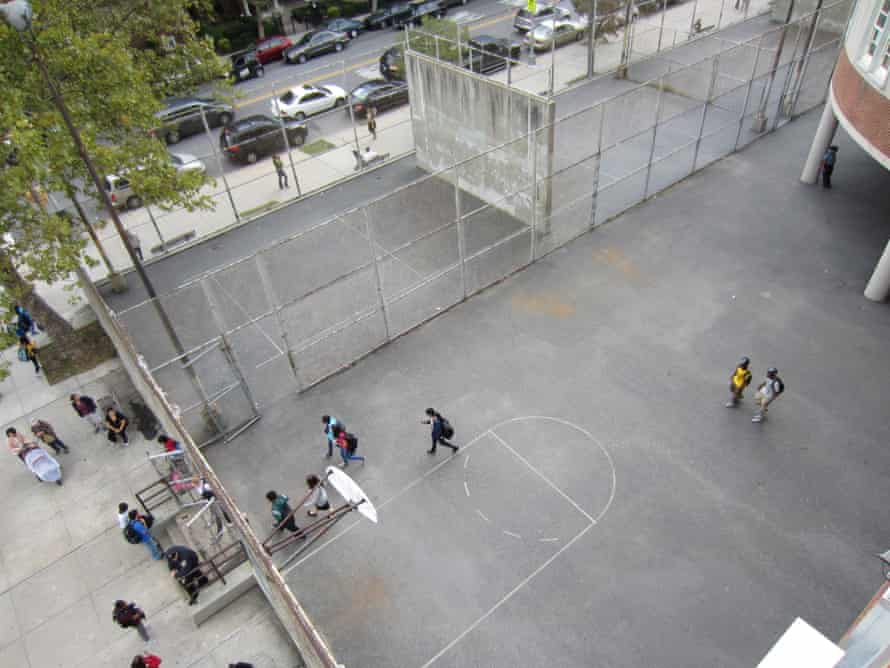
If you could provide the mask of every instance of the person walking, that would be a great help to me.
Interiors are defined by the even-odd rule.
[[[131,663],[131,668],[159,668],[162,662],[161,658],[155,655],[149,653],[145,653],[141,655],[134,656],[134,657]]]
[[[103,425],[103,421],[97,409],[97,405],[91,397],[74,393],[70,395],[71,406],[78,415],[93,425],[95,433],[99,433],[102,429]]]
[[[23,435],[19,434],[15,428],[11,427],[6,429],[7,445],[11,453],[17,456],[24,450],[31,446],[36,445],[31,441],[26,440]]]
[[[377,137],[376,128],[377,130],[376,113],[376,107],[369,107],[366,113],[367,117],[367,126],[369,134],[372,136],[372,140],[376,141]]]
[[[140,517],[137,510],[133,509],[128,512],[128,522],[124,531],[125,536],[129,542],[134,542],[134,536],[138,538],[138,542],[145,544],[154,560],[161,560],[164,556],[162,549],[152,534],[145,519]]]
[[[822,184],[824,188],[831,189],[831,177],[836,163],[838,148],[836,145],[830,145],[823,156],[821,164],[822,178]]]
[[[365,457],[356,455],[355,453],[358,446],[358,439],[354,434],[347,432],[341,424],[335,429],[336,439],[336,444],[340,450],[342,461],[341,468],[347,468],[349,461],[358,461],[365,462]]]
[[[129,440],[126,431],[129,425],[129,420],[125,415],[119,412],[114,407],[110,407],[106,410],[105,417],[105,425],[108,430],[107,436],[109,441],[114,443],[120,438],[124,446],[129,445]]]
[[[144,261],[140,237],[132,230],[125,230],[127,240],[140,262]]]
[[[125,502],[120,502],[118,506],[117,519],[120,530],[125,530],[129,521],[129,505]]]
[[[281,158],[277,154],[273,156],[273,165],[276,171],[278,179],[279,188],[284,189],[289,188],[288,178]]]
[[[778,371],[775,367],[771,367],[767,371],[765,380],[758,386],[758,390],[756,394],[756,399],[758,410],[752,418],[752,422],[757,423],[763,422],[766,417],[768,406],[773,402],[784,392],[785,388],[784,383],[778,375]]]
[[[197,602],[200,588],[207,581],[199,569],[199,559],[196,551],[184,546],[175,545],[166,550],[165,556],[172,577],[176,578],[185,589],[189,596],[189,606]]]
[[[335,429],[340,427],[345,429],[345,425],[335,417],[328,415],[322,415],[322,422],[324,426],[323,430],[328,442],[328,448],[327,457],[330,458],[333,454],[333,448],[336,440]]]
[[[313,493],[307,502],[303,507],[311,507],[306,513],[312,517],[316,517],[319,511],[325,511],[330,509],[330,503],[326,491],[322,482],[317,475],[311,474],[306,477],[306,483],[308,487]]]
[[[21,361],[29,361],[33,363],[35,369],[35,373],[39,375],[41,368],[37,356],[37,346],[26,336],[19,336],[19,357]]]
[[[16,335],[19,337],[25,336],[29,334],[34,335],[38,334],[38,328],[33,318],[25,308],[19,305],[14,305],[14,312],[17,316],[16,327]]]
[[[285,529],[293,533],[301,532],[294,519],[292,510],[289,504],[289,499],[286,495],[280,494],[273,490],[269,490],[266,495],[267,500],[271,503],[271,511],[273,518],[273,527],[278,530]]]
[[[446,418],[432,408],[428,408],[424,411],[428,419],[422,420],[422,424],[431,424],[431,437],[432,445],[431,449],[427,451],[430,454],[435,454],[438,443],[439,444],[449,447],[456,453],[460,447],[450,443],[448,439],[452,438],[454,434],[454,430]]]
[[[731,376],[730,381],[730,396],[729,401],[724,405],[727,407],[734,407],[743,397],[743,391],[750,383],[753,375],[749,369],[750,361],[749,357],[742,357]]]
[[[44,420],[33,418],[31,424],[31,430],[35,437],[52,448],[58,454],[63,452],[67,454],[70,450],[68,446],[58,438],[51,424]]]
[[[117,600],[114,605],[113,614],[113,620],[123,628],[135,628],[143,640],[147,642],[150,638],[144,623],[146,616],[144,612],[133,602],[128,603],[123,600]]]

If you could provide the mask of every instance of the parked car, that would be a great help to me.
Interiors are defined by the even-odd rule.
[[[397,21],[401,21],[414,15],[413,10],[409,4],[397,4],[370,14],[364,20],[365,27],[369,30],[375,30],[390,27]]]
[[[285,61],[290,64],[297,63],[304,63],[310,58],[330,52],[340,52],[349,44],[349,38],[346,34],[323,30],[314,32],[306,33],[297,44],[288,49],[284,55]]]
[[[413,10],[410,16],[403,17],[394,19],[392,24],[395,29],[402,29],[409,26],[420,26],[424,17],[442,18],[446,15],[447,9],[441,0],[420,0],[409,4]]]
[[[339,18],[330,21],[324,26],[324,30],[337,33],[343,33],[347,35],[352,39],[356,38],[360,32],[365,31],[365,23],[356,20],[345,18]]]
[[[379,62],[379,68],[382,76],[387,80],[394,81],[392,80],[405,81],[405,70],[404,55],[401,46],[394,46],[383,53]]]
[[[229,76],[233,83],[237,83],[254,78],[259,78],[264,76],[264,67],[257,57],[255,52],[251,51],[246,53],[231,56],[232,66]]]
[[[526,8],[520,8],[517,12],[514,18],[514,27],[518,32],[525,33],[531,31],[538,25],[545,21],[560,18],[564,18],[570,16],[571,12],[565,8],[541,3],[536,5],[536,10],[532,13]]]
[[[155,115],[161,125],[153,133],[161,136],[167,144],[176,144],[183,138],[205,131],[202,111],[209,127],[217,127],[229,124],[234,117],[235,113],[232,105],[209,98],[191,97],[184,98],[172,98],[165,101],[166,107]]]
[[[257,42],[255,49],[257,57],[261,64],[265,64],[282,58],[285,51],[293,46],[293,42],[287,37],[282,35],[276,35]]]
[[[525,43],[536,51],[544,51],[549,50],[555,46],[560,46],[583,39],[586,34],[588,23],[586,17],[571,17],[548,21],[540,24],[526,35]]]
[[[329,85],[316,87],[312,85],[301,85],[291,89],[279,97],[273,97],[270,103],[272,116],[302,120],[307,116],[323,112],[343,105],[346,101],[347,96],[345,90],[337,86]]]
[[[120,209],[135,209],[142,206],[143,201],[140,196],[135,193],[128,179],[125,175],[108,174],[104,179],[104,187],[113,205]]]
[[[378,112],[391,108],[409,103],[409,92],[407,83],[398,80],[388,81],[382,80],[369,80],[359,85],[350,92],[349,97],[355,116],[365,116],[369,108],[373,108]]]
[[[170,152],[170,160],[172,165],[176,171],[181,173],[186,172],[198,172],[202,174],[206,172],[206,165],[200,159],[193,155],[185,153],[176,153]]]
[[[282,122],[263,115],[253,115],[235,122],[225,127],[220,135],[220,149],[231,161],[253,164],[260,158],[287,149],[282,131]],[[287,120],[283,122],[288,144],[292,146],[301,146],[305,141],[308,132],[305,123]]]
[[[488,74],[506,68],[508,60],[518,61],[521,53],[521,43],[507,38],[501,38],[488,35],[477,35],[466,44],[470,47],[469,53],[465,58],[464,66],[472,71],[477,73]]]

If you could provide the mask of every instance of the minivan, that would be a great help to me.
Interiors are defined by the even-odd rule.
[[[244,164],[253,164],[260,158],[287,149],[282,132],[282,123],[290,146],[302,146],[307,136],[307,127],[305,123],[289,120],[280,121],[264,115],[254,115],[240,120],[225,127],[220,135],[220,149],[230,160]]]
[[[143,203],[141,197],[134,192],[129,181],[125,176],[110,174],[104,178],[104,187],[110,198],[114,206],[120,209],[135,209],[141,207]]]

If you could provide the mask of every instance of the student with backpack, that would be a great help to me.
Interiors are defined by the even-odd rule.
[[[834,145],[829,146],[824,155],[821,163],[822,179],[823,187],[829,189],[831,188],[831,178],[836,162],[838,146]]]
[[[19,360],[25,362],[31,361],[34,366],[36,374],[39,374],[41,369],[37,356],[37,346],[24,335],[19,337],[19,348],[18,352]]]
[[[146,517],[140,516],[137,510],[133,509],[128,512],[128,522],[123,531],[124,536],[127,541],[132,544],[142,543],[146,545],[155,561],[163,558],[163,552],[160,546],[152,535],[149,526],[150,521]]]
[[[428,454],[435,454],[437,443],[451,448],[453,452],[457,452],[460,447],[450,443],[448,439],[454,437],[454,429],[446,418],[432,408],[427,408],[425,412],[427,419],[421,421],[422,424],[431,424],[431,432],[432,448],[428,450]]]
[[[161,658],[155,655],[146,652],[142,655],[138,655],[134,657],[131,663],[131,668],[159,668],[162,662]]]
[[[339,427],[345,429],[345,424],[334,417],[329,415],[322,415],[323,431],[327,439],[328,447],[327,457],[330,458],[333,454],[333,448],[336,438],[335,430]]]
[[[103,420],[98,411],[96,403],[91,397],[74,393],[69,396],[72,408],[74,409],[78,416],[89,422],[94,428],[95,433],[99,433],[102,429],[103,425]]]
[[[750,383],[752,379],[752,374],[749,369],[750,361],[749,357],[742,357],[735,369],[730,378],[730,396],[729,400],[725,405],[727,408],[736,406],[738,402],[742,400],[744,390]]]
[[[349,461],[358,461],[365,462],[365,457],[356,455],[355,453],[358,446],[358,440],[355,435],[345,430],[341,424],[335,429],[336,439],[336,444],[340,450],[342,461],[341,468],[347,468]]]
[[[113,621],[123,628],[135,628],[143,640],[147,642],[150,638],[144,623],[146,616],[144,612],[132,602],[128,603],[122,600],[117,600],[114,605],[113,612]]]
[[[266,495],[267,500],[271,503],[271,511],[273,518],[273,527],[277,530],[286,529],[293,533],[298,533],[300,530],[295,521],[292,510],[289,504],[289,497],[283,494],[280,494],[273,490],[269,490]]]
[[[784,392],[785,388],[784,384],[779,376],[776,368],[772,367],[767,370],[766,379],[758,386],[758,390],[756,394],[756,399],[758,410],[752,418],[752,422],[759,423],[765,421],[768,406],[780,396]]]

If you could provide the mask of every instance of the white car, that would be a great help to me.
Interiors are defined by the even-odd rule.
[[[282,95],[271,100],[271,107],[272,115],[300,121],[311,115],[323,112],[345,104],[347,97],[345,90],[337,86],[331,85],[318,86],[302,85],[291,89]]]
[[[171,152],[170,157],[171,163],[178,172],[193,172],[206,173],[206,167],[203,161],[193,155],[184,153],[175,153]]]

